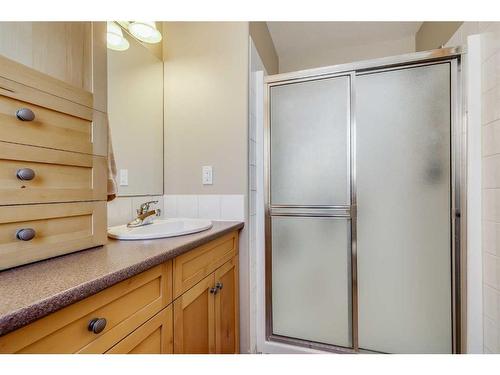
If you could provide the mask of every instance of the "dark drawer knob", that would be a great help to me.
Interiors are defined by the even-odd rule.
[[[19,120],[24,121],[32,121],[35,119],[35,115],[33,111],[28,108],[21,108],[16,111],[16,116]]]
[[[94,333],[94,334],[98,334],[102,332],[105,329],[107,322],[105,318],[95,318],[91,320],[88,325],[88,330]]]
[[[223,288],[223,283],[221,282],[216,282],[215,286],[218,290],[222,290]]]
[[[31,180],[35,177],[35,173],[33,169],[27,168],[22,168],[17,170],[16,175],[19,180],[27,181]]]
[[[25,228],[18,230],[16,233],[16,238],[23,241],[28,241],[32,240],[35,236],[36,235],[36,231],[34,229],[30,228]]]

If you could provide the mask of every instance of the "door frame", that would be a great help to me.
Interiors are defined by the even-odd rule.
[[[451,254],[452,270],[452,353],[462,353],[466,351],[466,232],[466,123],[463,118],[466,112],[463,94],[462,55],[466,52],[461,48],[445,48],[422,52],[313,69],[267,76],[264,80],[264,184],[265,266],[265,341],[317,350],[341,353],[356,353],[368,351],[359,348],[358,339],[357,249],[356,244],[357,233],[356,212],[357,205],[356,192],[356,120],[355,116],[356,76],[365,73],[387,71],[446,62],[450,63],[450,79],[451,159],[451,224],[452,242]],[[329,78],[339,76],[350,76],[350,121],[348,149],[350,164],[351,202],[350,206],[332,207],[333,214],[351,219],[351,308],[352,346],[348,348],[273,334],[272,319],[272,258],[271,213],[292,207],[270,205],[270,87]],[[313,207],[294,207],[304,209],[304,214],[311,216],[317,215]]]

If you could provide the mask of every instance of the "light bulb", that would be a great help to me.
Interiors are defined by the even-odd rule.
[[[129,24],[128,28],[131,34],[139,40],[146,43],[151,43],[151,44],[160,42],[162,40],[162,36],[160,32],[156,29],[156,25],[154,21],[134,21]]]
[[[129,44],[128,39],[124,38],[123,33],[120,27],[115,23],[111,21],[107,21],[107,47],[112,50],[121,51],[127,50],[129,48]]]

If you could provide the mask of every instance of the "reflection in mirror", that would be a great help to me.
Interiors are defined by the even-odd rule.
[[[157,195],[163,195],[163,64],[160,59],[133,37],[124,33],[130,44],[130,48],[124,51],[115,51],[108,49],[108,110],[112,141],[118,174],[117,178],[118,196]]]

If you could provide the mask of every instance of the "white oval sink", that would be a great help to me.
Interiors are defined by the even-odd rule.
[[[200,232],[211,228],[213,223],[209,220],[199,219],[179,219],[174,219],[155,220],[150,224],[133,228],[129,228],[125,225],[122,225],[108,228],[108,236],[112,238],[123,240],[134,240],[155,239],[171,237],[185,235]]]

